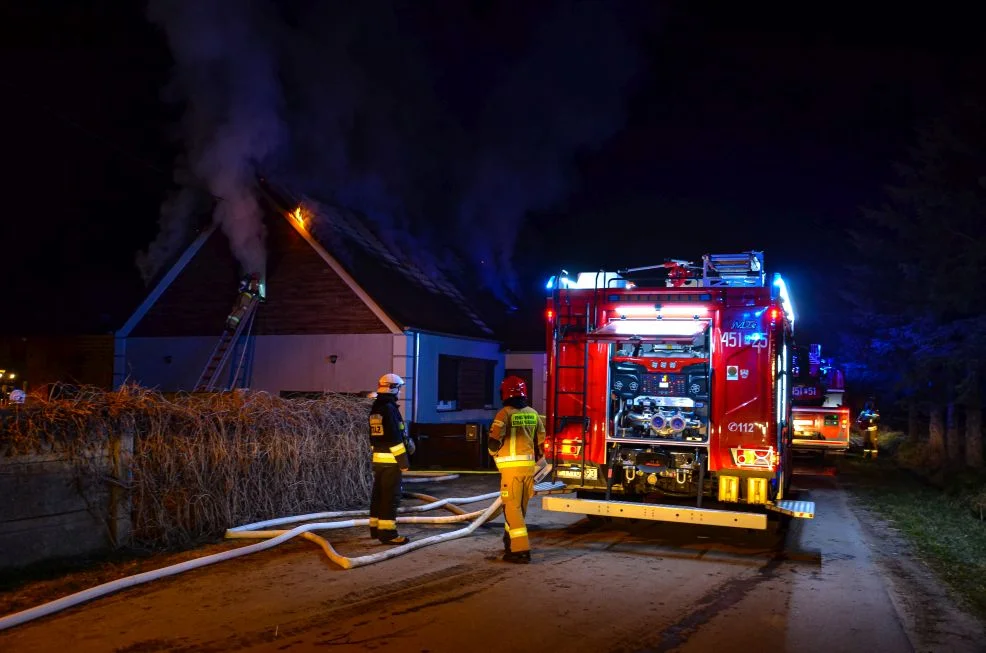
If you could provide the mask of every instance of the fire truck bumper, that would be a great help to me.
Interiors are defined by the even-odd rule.
[[[733,511],[668,505],[566,498],[562,497],[543,497],[542,502],[542,509],[552,511],[601,516],[675,522],[756,529],[767,529],[767,517],[765,513]]]
[[[544,496],[542,500],[542,510],[601,516],[662,521],[765,530],[768,526],[768,515],[763,512],[751,512],[677,506],[673,505],[651,504]],[[814,518],[814,502],[783,500],[763,507],[769,510],[797,518]]]

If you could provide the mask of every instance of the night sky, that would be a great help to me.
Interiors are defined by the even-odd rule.
[[[822,3],[814,12],[775,3],[628,3],[627,19],[642,45],[618,124],[597,147],[570,156],[571,178],[553,208],[540,207],[519,224],[515,262],[524,289],[536,288],[561,265],[570,270],[623,267],[753,248],[766,250],[767,267],[789,276],[805,339],[816,339],[839,324],[841,307],[827,291],[838,285],[849,250],[844,230],[858,219],[860,205],[880,201],[881,186],[892,180],[892,162],[903,157],[917,127],[978,81],[973,77],[983,60],[974,15],[913,13],[898,9],[866,13]],[[155,237],[160,204],[172,185],[172,167],[181,145],[173,138],[181,110],[160,100],[170,78],[171,54],[161,31],[147,20],[140,3],[104,1],[5,3],[1,20],[8,27],[3,85],[5,215],[0,232],[6,277],[0,330],[10,333],[109,331],[121,324],[144,290],[133,256]],[[468,81],[477,70],[455,52],[468,46],[495,75],[499,50],[528,38],[540,15],[531,3],[447,2],[400,3],[432,61],[445,61],[437,80],[439,98],[468,125],[484,95]]]

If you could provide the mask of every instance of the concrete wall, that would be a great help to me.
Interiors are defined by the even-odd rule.
[[[527,369],[532,370],[532,386],[529,390],[531,406],[543,415],[546,408],[545,399],[547,354],[543,352],[507,352],[505,356],[505,369]]]
[[[114,438],[101,461],[97,461],[101,477],[97,482],[91,475],[79,476],[74,465],[61,453],[24,456],[0,456],[0,568],[14,568],[37,562],[98,553],[129,543],[132,531],[131,516],[132,507],[130,494],[117,483],[107,483],[105,478],[115,478],[125,483],[129,480],[129,463],[133,444],[131,436]],[[89,483],[80,483],[79,478],[88,479]]]

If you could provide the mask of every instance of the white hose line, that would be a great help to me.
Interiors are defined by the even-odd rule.
[[[487,498],[497,497],[495,501],[485,510],[439,517],[397,517],[397,523],[416,523],[437,524],[452,523],[476,519],[468,527],[447,533],[440,534],[398,546],[381,553],[354,558],[340,555],[328,541],[307,531],[304,538],[319,544],[331,561],[344,569],[348,569],[377,562],[401,555],[422,547],[462,537],[471,533],[480,525],[495,516],[502,506],[502,501],[499,497],[499,493],[491,493]],[[279,537],[290,531],[270,530],[242,530],[243,526],[227,531],[226,537],[233,539],[268,538]],[[313,523],[300,527],[309,530],[329,530],[365,526],[369,526],[369,519],[352,519],[341,521]],[[477,499],[470,497],[470,502]]]
[[[328,530],[369,526],[369,519],[358,519],[341,521],[313,523],[299,527],[307,530],[303,533],[304,538],[319,544],[331,561],[344,569],[348,569],[370,563],[359,562],[360,558],[350,558],[340,555],[328,541],[309,531]],[[460,522],[482,517],[488,510],[484,510],[441,517],[397,517],[398,523],[416,523],[439,524]],[[278,530],[253,530],[249,531],[228,531],[226,537],[232,539],[264,539],[278,537],[290,531]],[[415,549],[425,545],[419,542],[429,544],[454,538],[444,536],[456,534],[458,538],[473,531],[468,528],[432,537],[415,543]],[[384,559],[405,553],[411,550],[410,545],[405,545],[386,551],[387,555]],[[432,542],[435,537],[444,538]],[[483,521],[490,519],[489,514]]]
[[[235,527],[227,530],[227,538],[230,533],[260,529],[266,527],[319,519],[332,519],[346,517],[358,517],[368,515],[369,510],[355,510],[351,511],[324,512],[280,518],[253,523]],[[455,505],[472,503],[484,500],[492,499],[499,496],[499,491],[486,494],[463,498],[451,498],[436,500],[424,505],[403,507],[399,508],[398,513],[415,512],[422,512],[444,507],[448,504]]]
[[[253,553],[271,548],[306,531],[307,526],[300,526],[271,539],[235,549],[187,561],[166,567],[134,575],[96,586],[47,603],[0,618],[0,631],[19,625],[24,623],[127,588],[215,563]]]
[[[404,545],[379,553],[348,559],[351,568],[375,563],[407,553],[422,547],[455,539],[471,534],[481,525],[493,517],[502,508],[502,500],[498,497],[493,503],[465,528],[450,532],[436,535],[420,540],[416,540]],[[398,517],[398,523],[402,520],[412,520],[427,519],[413,517],[403,518]],[[450,519],[446,517],[436,519]]]
[[[407,483],[414,483],[431,482],[443,480],[452,480],[458,478],[458,474],[438,475],[423,475],[419,476],[410,474],[409,472],[405,472],[402,476],[402,482]]]
[[[141,584],[274,547],[296,536],[301,536],[320,545],[329,557],[344,569],[367,565],[401,555],[425,546],[465,536],[496,515],[503,505],[498,492],[476,497],[440,500],[432,504],[454,505],[458,503],[469,503],[496,496],[496,500],[483,511],[439,517],[398,517],[396,521],[406,523],[448,523],[476,518],[468,527],[419,540],[379,553],[353,558],[340,557],[325,539],[308,532],[312,530],[344,528],[360,525],[368,526],[369,519],[305,524],[286,531],[279,531],[264,541],[116,580],[28,609],[0,618],[0,631],[58,612],[91,600]],[[226,537],[244,539],[260,533],[242,529],[302,520],[309,516],[300,516],[246,525],[227,530]],[[535,493],[565,491],[563,483],[535,485]],[[319,515],[341,514],[337,513],[315,513]]]
[[[29,609],[0,618],[0,631],[58,612],[91,600],[141,584],[226,560],[268,549],[299,535],[319,544],[334,561],[344,568],[364,565],[370,562],[358,562],[348,565],[346,561],[358,561],[362,558],[349,559],[338,555],[327,541],[308,532],[314,530],[343,528],[357,526],[368,526],[369,519],[351,520],[306,524],[289,530],[271,531],[264,535],[265,541],[218,553],[105,583]],[[369,511],[337,511],[270,520],[229,529],[226,534],[227,538],[249,538],[255,532],[250,530],[266,526],[314,519],[358,515],[365,515]],[[403,507],[402,512],[414,512],[475,502],[496,497],[499,503],[499,492],[472,497],[437,500],[423,506]],[[413,523],[452,523],[482,516],[486,510],[440,517],[398,517],[398,522]],[[453,534],[447,533],[393,549],[385,553],[405,552],[431,543],[434,538]]]

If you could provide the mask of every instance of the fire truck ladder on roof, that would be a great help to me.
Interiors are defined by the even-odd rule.
[[[260,299],[255,295],[248,306],[245,314],[234,330],[224,329],[212,353],[195,386],[195,391],[204,392],[214,391],[222,371],[229,360],[234,350],[234,345],[245,331],[248,338]],[[235,387],[237,378],[242,370],[245,357],[248,348],[244,345],[230,380],[230,388]]]
[[[703,256],[703,286],[724,286],[764,287],[765,283],[765,276],[763,252],[752,251],[735,254],[708,254]]]

